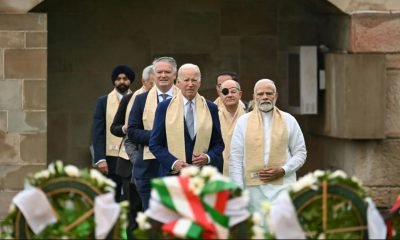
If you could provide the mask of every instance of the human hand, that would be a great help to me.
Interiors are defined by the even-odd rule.
[[[122,126],[122,129],[123,133],[127,133],[128,128],[127,124],[126,124]]]
[[[181,160],[178,159],[176,163],[174,164],[173,169],[173,173],[177,173],[181,171],[182,168],[186,167],[186,165],[187,165],[185,161]]]
[[[107,175],[108,173],[108,165],[106,161],[102,161],[104,162],[100,162],[97,166],[98,170],[103,173]]]
[[[283,168],[279,167],[266,167],[261,171],[259,172],[260,180],[264,182],[269,182],[275,180],[284,176],[285,174],[285,172]]]
[[[193,154],[192,157],[192,164],[196,166],[201,167],[208,164],[208,158],[205,153],[200,153],[198,154]]]

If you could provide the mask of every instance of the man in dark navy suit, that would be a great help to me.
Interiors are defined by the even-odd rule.
[[[121,97],[132,92],[129,88],[135,77],[134,71],[129,67],[125,65],[117,65],[112,72],[111,78],[114,88],[108,95],[105,95],[98,98],[92,124],[92,136],[94,155],[94,164],[101,172],[105,174],[116,183],[115,198],[119,202],[121,195],[121,178],[116,173],[116,165],[118,157],[120,143],[121,145],[122,138],[112,135],[110,131],[110,127],[113,121],[115,114],[117,111]]]
[[[224,145],[221,132],[217,106],[213,103],[198,94],[198,90],[201,84],[201,75],[199,67],[193,64],[183,64],[178,72],[177,86],[181,91],[173,98],[159,104],[155,116],[154,124],[149,145],[151,151],[159,161],[161,165],[160,170],[160,176],[164,176],[178,174],[181,169],[189,165],[193,165],[201,167],[205,165],[210,165],[215,166],[222,174],[223,166],[223,158],[222,153],[224,149]]]
[[[178,89],[173,85],[176,78],[177,66],[176,61],[170,57],[161,57],[154,60],[152,65],[156,76],[155,85],[150,91],[137,96],[134,102],[129,116],[128,125],[128,137],[131,142],[138,145],[138,152],[135,162],[134,160],[133,173],[138,191],[142,201],[142,206],[145,211],[147,209],[150,197],[151,187],[150,183],[151,179],[158,177],[159,169],[159,163],[150,151],[148,147],[154,119],[155,111],[159,102],[161,102],[171,98],[177,93]]]

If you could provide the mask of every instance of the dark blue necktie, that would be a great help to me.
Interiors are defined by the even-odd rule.
[[[168,94],[162,93],[164,94],[160,94],[162,98],[162,102],[163,101],[167,100]]]

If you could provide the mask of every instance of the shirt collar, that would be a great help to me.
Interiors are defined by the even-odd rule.
[[[169,96],[173,96],[174,94],[174,90],[172,86],[167,92],[164,93],[167,94]],[[160,96],[160,94],[165,94],[159,90],[160,89],[156,88],[157,94],[157,96]]]
[[[118,99],[120,100],[124,97],[123,96],[121,93],[117,92]]]
[[[185,97],[183,95],[183,102],[185,106],[186,104],[189,100]],[[194,97],[191,101],[195,106],[196,100],[195,102],[195,98]]]

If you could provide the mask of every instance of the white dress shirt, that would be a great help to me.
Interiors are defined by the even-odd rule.
[[[246,155],[245,144],[247,124],[249,116],[249,113],[243,115],[239,118],[234,130],[231,142],[231,148],[229,164],[229,175],[234,182],[242,188],[248,188],[250,195],[250,207],[254,210],[258,209],[263,201],[268,200],[272,202],[274,201],[282,190],[286,189],[289,184],[296,181],[296,172],[304,163],[306,159],[307,153],[304,138],[301,130],[295,118],[288,113],[282,111],[282,115],[288,130],[288,144],[286,154],[286,161],[282,167],[285,171],[285,175],[283,178],[283,185],[277,185],[267,184],[256,186],[246,186],[245,179],[245,174],[246,168],[245,163]],[[262,113],[264,129],[264,159],[265,167],[268,163],[269,155],[272,115],[272,111],[266,113]]]
[[[164,93],[157,88],[156,91],[157,91],[158,101],[160,102],[164,101],[163,100],[162,94],[166,94],[168,95],[166,99],[166,100],[172,98],[173,95],[174,97],[174,93],[173,88],[172,86],[168,91]]]
[[[194,127],[194,135],[196,135],[197,131],[197,130],[196,126],[197,128],[196,113],[196,105],[195,98],[191,100],[192,104],[193,113]],[[184,116],[186,116],[188,110],[188,106],[187,103],[189,100],[187,98],[183,97]]]

